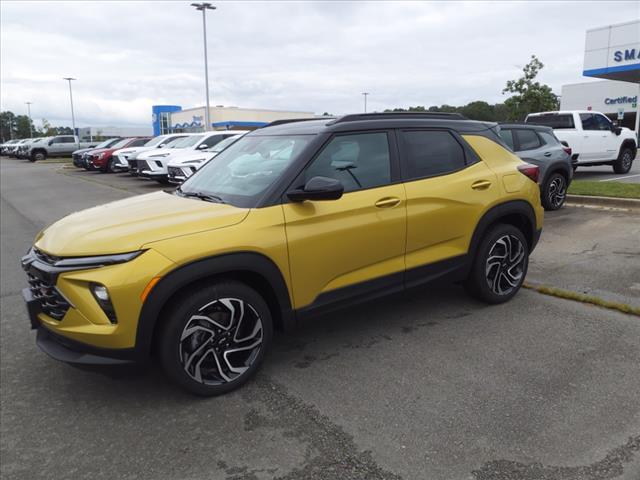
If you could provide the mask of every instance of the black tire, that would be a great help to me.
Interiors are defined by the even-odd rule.
[[[521,287],[527,272],[529,255],[529,246],[522,232],[514,226],[505,224],[496,224],[485,234],[476,251],[476,256],[470,273],[464,285],[468,293],[479,300],[491,304],[498,304],[508,301],[518,292]],[[511,247],[511,254],[506,257],[500,257],[505,252],[507,241]],[[490,254],[494,258],[492,267],[488,268]],[[497,275],[498,279],[497,285],[494,281]]]
[[[220,281],[200,288],[172,302],[174,306],[163,320],[157,347],[157,352],[165,371],[171,380],[192,393],[203,396],[214,396],[224,394],[241,386],[254,374],[261,364],[272,338],[273,330],[270,310],[261,295],[245,284],[235,281]],[[238,318],[235,312],[243,312]],[[241,342],[236,342],[239,333]]]
[[[633,149],[626,147],[621,149],[620,153],[617,160],[612,164],[614,172],[617,174],[624,174],[628,173],[631,169],[634,158]]]
[[[32,153],[29,158],[30,161],[33,162],[46,160],[47,157],[46,152],[38,151],[33,153]]]
[[[552,173],[541,188],[541,201],[545,210],[552,211],[562,208],[566,200],[567,188],[567,180],[561,173]]]
[[[111,156],[107,162],[104,168],[100,170],[103,172],[101,173],[113,173],[113,159]]]

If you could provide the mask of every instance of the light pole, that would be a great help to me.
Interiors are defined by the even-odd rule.
[[[369,92],[362,92],[362,94],[364,97],[364,113],[367,113],[367,97],[369,94]]]
[[[34,102],[27,101],[29,102],[25,102],[26,106],[27,104],[29,121],[30,134],[30,138],[33,138],[32,125],[31,115],[30,110],[30,105]]]
[[[206,31],[206,9],[213,10],[217,8],[209,3],[203,2],[201,3],[192,3],[191,6],[202,12],[203,30],[204,52],[205,74],[206,109],[205,114],[205,131],[209,131],[211,129],[210,114],[209,89],[208,72],[207,38]]]
[[[76,134],[75,121],[72,92],[71,81],[77,80],[75,78],[69,77],[64,77],[63,79],[67,81],[68,81],[69,86],[70,98],[71,109],[72,121],[72,126],[74,138],[75,139],[79,140]],[[79,148],[79,145],[77,141],[76,144]]]

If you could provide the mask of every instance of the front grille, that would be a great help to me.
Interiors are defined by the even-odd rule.
[[[58,291],[54,286],[38,278],[31,273],[27,272],[29,286],[32,294],[35,299],[39,301],[42,312],[54,319],[61,321],[70,307],[70,305]]]
[[[184,175],[181,168],[176,167],[168,167],[168,175],[173,177],[180,176],[180,177],[184,176]]]
[[[59,257],[55,257],[57,256],[50,255],[34,247],[33,250],[36,257],[39,260],[49,265],[56,265],[54,264],[62,258]]]
[[[142,172],[150,169],[148,162],[144,160],[138,160],[137,163],[137,170],[138,172]]]
[[[138,160],[133,159],[129,159],[131,160],[128,160],[130,172],[134,173],[138,171],[137,170]]]

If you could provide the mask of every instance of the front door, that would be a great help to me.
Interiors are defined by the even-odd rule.
[[[395,148],[391,148],[393,139],[387,131],[378,131],[335,135],[293,184],[294,188],[300,188],[311,178],[318,176],[338,179],[344,184],[345,192],[339,200],[287,203],[283,204],[295,308],[319,307],[358,296],[365,296],[402,288],[406,231],[406,210],[404,186],[396,181],[399,177]]]

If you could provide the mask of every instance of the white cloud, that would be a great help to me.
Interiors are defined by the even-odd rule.
[[[637,2],[567,2],[219,2],[217,11],[208,13],[210,76],[213,104],[340,113],[359,111],[362,105],[361,91],[371,91],[368,101],[371,110],[413,105],[461,104],[474,100],[501,101],[504,82],[519,75],[520,68],[534,53],[546,64],[540,78],[559,93],[561,84],[585,80],[581,75],[585,29],[638,17]],[[69,124],[68,88],[62,77],[74,75],[74,101],[79,125],[148,125],[152,104],[168,103],[189,106],[204,104],[201,16],[186,2],[0,2],[1,31],[1,108],[23,114],[30,99],[33,119],[46,118],[54,124]]]

